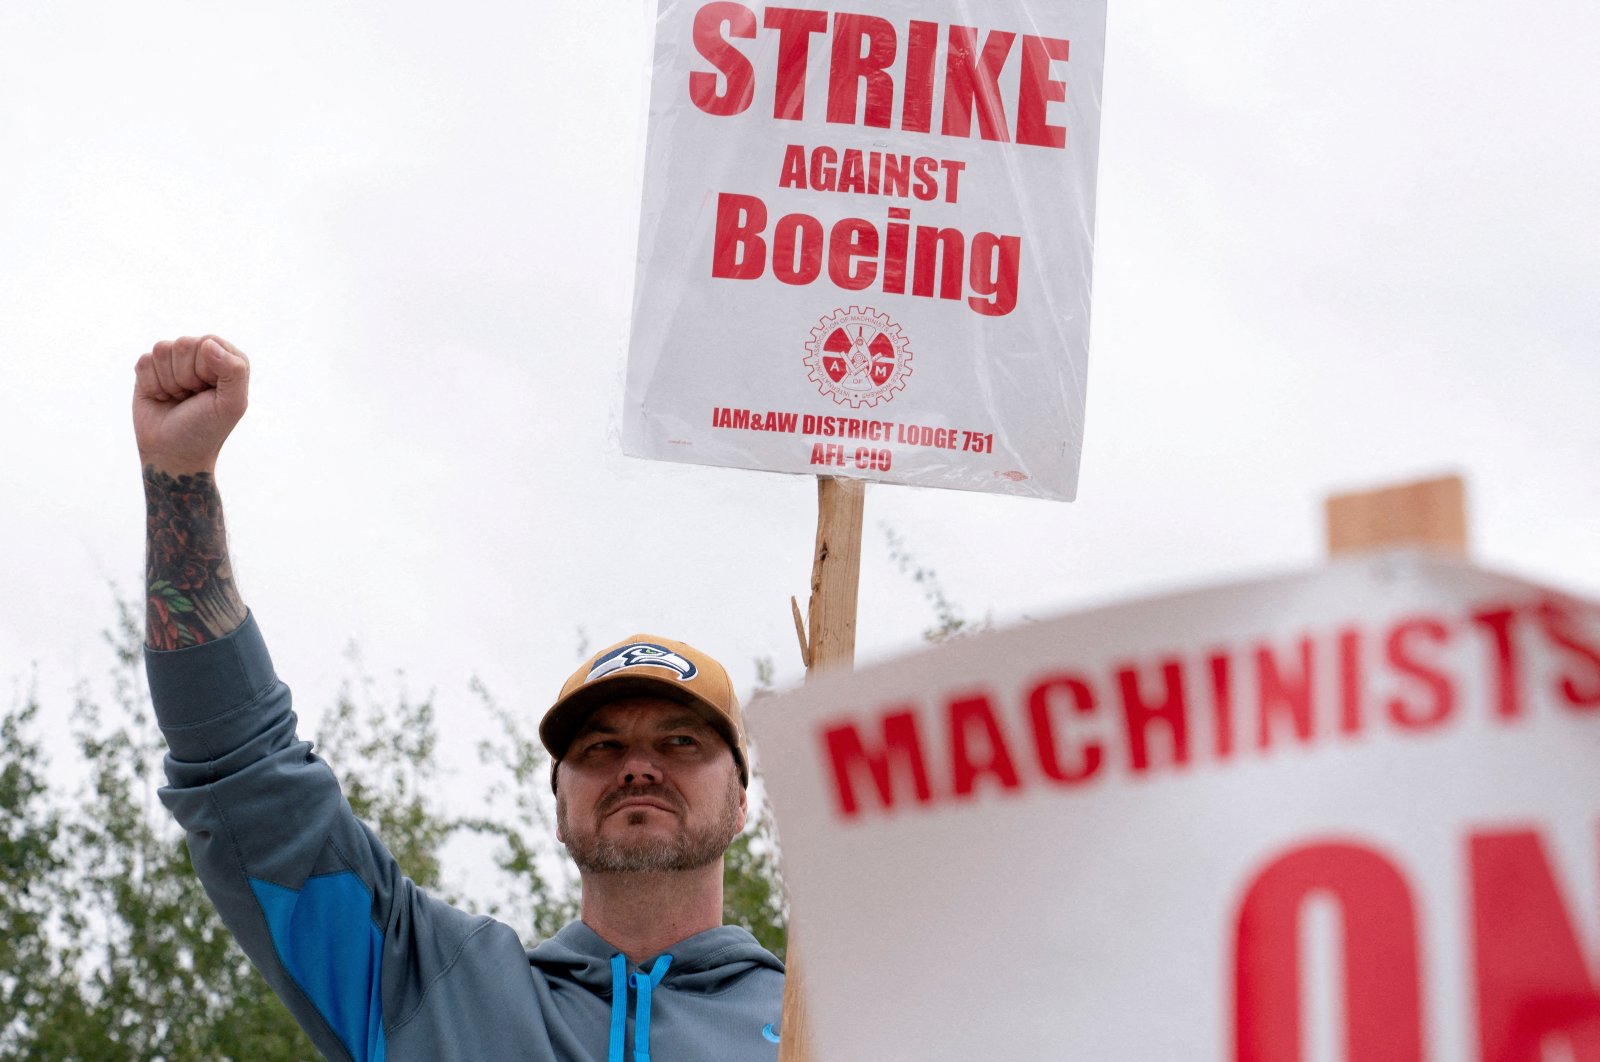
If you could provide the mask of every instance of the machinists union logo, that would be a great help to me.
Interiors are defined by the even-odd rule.
[[[900,326],[872,308],[853,305],[846,310],[840,308],[824,318],[812,329],[805,360],[811,380],[817,383],[821,394],[829,396],[836,402],[857,408],[891,400],[894,393],[904,388],[906,379],[911,373],[912,352]]]

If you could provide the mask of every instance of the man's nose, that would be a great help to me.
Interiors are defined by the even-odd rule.
[[[656,784],[662,780],[659,766],[645,748],[634,747],[629,749],[620,766],[620,773],[622,784],[629,785]]]

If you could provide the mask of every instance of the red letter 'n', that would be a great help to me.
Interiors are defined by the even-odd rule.
[[[1482,1062],[1540,1062],[1546,1038],[1564,1039],[1575,1062],[1600,1061],[1600,997],[1540,839],[1532,830],[1479,834],[1469,838],[1479,1047]]]

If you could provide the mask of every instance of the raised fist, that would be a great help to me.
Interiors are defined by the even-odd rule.
[[[133,408],[134,428],[141,464],[174,475],[213,471],[223,443],[247,409],[249,364],[245,355],[221,338],[209,335],[159,342],[137,361]]]

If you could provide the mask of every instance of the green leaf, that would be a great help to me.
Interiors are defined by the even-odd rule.
[[[177,612],[186,613],[195,612],[195,607],[191,600],[184,596],[175,592],[168,600],[169,605],[173,611]]]

